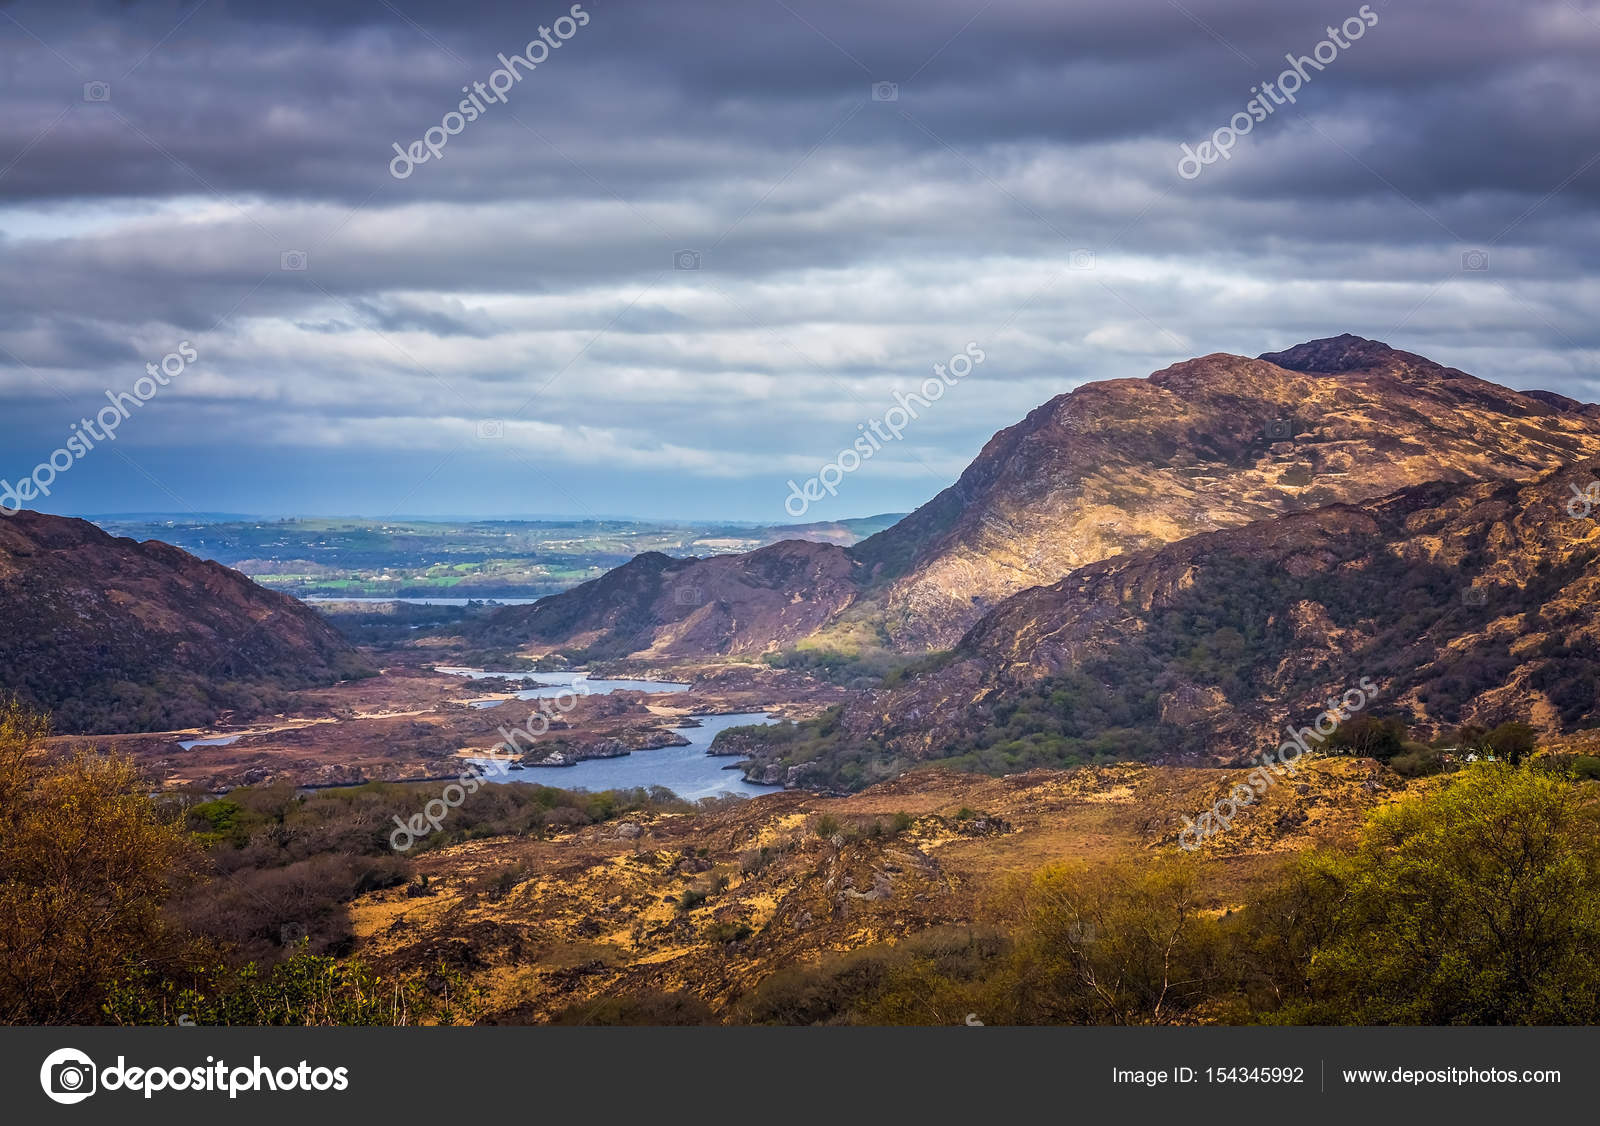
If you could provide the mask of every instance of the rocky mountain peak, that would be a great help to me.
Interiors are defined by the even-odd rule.
[[[1265,353],[1257,358],[1282,368],[1308,373],[1331,374],[1369,370],[1390,365],[1420,365],[1440,372],[1441,366],[1421,356],[1396,349],[1383,342],[1346,333],[1337,336],[1308,341],[1282,351]]]

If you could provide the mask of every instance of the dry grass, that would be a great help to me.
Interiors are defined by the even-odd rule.
[[[1094,865],[1175,848],[1180,816],[1205,809],[1243,776],[1243,772],[1129,765],[992,778],[936,770],[918,772],[849,797],[829,798],[795,792],[766,796],[714,813],[638,818],[639,836],[616,823],[585,827],[552,841],[510,838],[470,843],[426,854],[417,861],[437,893],[418,899],[397,888],[365,896],[352,911],[362,954],[398,969],[428,968],[442,960],[463,970],[484,993],[486,1019],[533,1022],[596,996],[652,989],[695,993],[719,1011],[776,969],[932,927],[975,922],[1013,876],[1063,860]],[[1219,908],[1242,901],[1294,851],[1349,839],[1372,807],[1393,797],[1402,781],[1365,760],[1322,760],[1281,781],[1198,854],[1220,890]],[[839,825],[828,838],[816,832],[824,815]],[[896,813],[910,817],[909,828],[890,831]],[[765,846],[764,863],[742,863]],[[963,809],[980,816],[957,821]]]

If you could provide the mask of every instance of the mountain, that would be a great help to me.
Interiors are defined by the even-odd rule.
[[[1489,728],[1513,720],[1553,734],[1600,725],[1600,617],[1600,527],[1576,497],[1600,494],[1600,459],[1591,459],[1526,481],[1431,482],[1361,505],[1342,504],[1272,518],[1089,564],[1054,584],[1021,592],[986,614],[949,654],[893,691],[864,698],[837,717],[745,746],[758,759],[753,775],[803,784],[845,786],[898,772],[919,761],[942,760],[1001,773],[1027,766],[1131,758],[1200,765],[1233,762],[1268,751],[1362,682],[1378,687],[1368,713],[1400,717],[1413,736],[1437,737],[1464,723]]]
[[[54,714],[55,730],[68,733],[167,730],[212,723],[224,709],[248,715],[267,709],[283,691],[372,673],[364,659],[312,610],[292,598],[266,590],[236,572],[160,542],[114,538],[85,521],[23,511],[0,521],[0,689]]]
[[[632,655],[669,656],[762,652],[773,640],[792,641],[823,629],[860,596],[863,568],[844,547],[793,539],[743,554],[677,560],[659,552],[646,553],[590,582],[527,606],[505,607],[486,617],[474,640],[488,645],[558,647],[584,660]]]
[[[1600,450],[1600,407],[1512,391],[1373,341],[1345,335],[1254,359],[1216,354],[1178,364],[1142,379],[1089,383],[1036,409],[1024,421],[996,435],[952,488],[893,528],[858,545],[854,553],[864,561],[911,561],[883,596],[890,633],[902,649],[946,648],[1001,598],[1049,582],[1086,563],[1282,513],[1379,496],[1421,481],[1525,476]]]
[[[535,605],[498,611],[489,625],[496,638],[537,648],[680,655],[758,653],[812,636],[873,642],[910,653],[949,648],[989,610],[1018,591],[1051,583],[1084,564],[1285,513],[1375,498],[1417,482],[1523,478],[1600,452],[1600,408],[1545,392],[1516,392],[1375,341],[1346,334],[1253,359],[1219,353],[1181,363],[1144,378],[1087,383],[1044,404],[990,440],[956,483],[895,525],[853,546],[802,552],[785,543],[745,555],[670,564],[642,556],[611,574]],[[716,606],[695,605],[695,590]]]

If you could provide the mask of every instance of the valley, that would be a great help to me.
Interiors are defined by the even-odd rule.
[[[1572,505],[1600,475],[1600,408],[1537,392],[1516,392],[1371,341],[1339,336],[1259,358],[1206,356],[1151,375],[1079,386],[995,436],[954,486],[888,528],[844,524],[808,537],[584,527],[575,570],[541,573],[562,591],[516,605],[472,598],[303,603],[170,545],[112,538],[85,522],[27,514],[0,525],[0,593],[15,609],[11,668],[53,671],[10,678],[15,716],[54,711],[55,734],[8,719],[34,763],[121,762],[145,800],[205,858],[207,893],[173,891],[176,917],[240,959],[289,968],[306,958],[408,984],[385,1020],[494,1023],[938,1023],[1314,1021],[1358,1012],[1354,985],[1306,969],[1354,931],[1333,888],[1378,880],[1390,827],[1472,806],[1535,819],[1570,851],[1600,809],[1600,528]],[[379,568],[413,592],[445,583],[431,555],[459,543],[476,583],[577,528],[518,530],[512,556],[478,551],[491,528],[300,523],[175,528],[259,571],[264,550],[326,557],[329,576]],[[1163,928],[1197,975],[1179,997],[1082,993],[1083,960],[1126,956],[1147,974],[1149,928]],[[144,1020],[166,1020],[169,982],[131,986]],[[1284,921],[1293,902],[1324,913],[1315,943]],[[1055,914],[1066,902],[1093,914],[1111,946]],[[1427,1019],[1469,1011],[1443,986]]]
[[[809,1112],[865,1120],[1214,1116],[1393,1120],[1570,1117],[1591,1103],[1600,998],[1600,360],[1592,324],[1600,259],[1600,0],[1311,4],[1238,0],[785,0],[755,3],[0,2],[0,611],[0,1039],[19,1121],[116,1119],[212,1107],[235,1119],[462,1118],[501,1098],[576,1120],[623,1093],[764,1109],[798,1086],[844,1089]]]
[[[616,525],[199,524],[181,529],[220,554],[321,552],[341,565],[410,562],[426,542],[480,561],[491,539],[617,552],[649,547],[597,578],[526,605],[321,602],[318,611],[347,637],[341,662],[365,675],[288,684],[239,708],[216,699],[210,724],[146,734],[95,732],[104,747],[135,753],[157,786],[214,789],[273,781],[308,786],[444,777],[505,739],[523,677],[635,678],[551,721],[529,761],[570,764],[683,744],[673,724],[692,714],[760,713],[776,721],[760,732],[734,725],[711,746],[756,785],[852,792],[931,762],[991,773],[1132,761],[1223,766],[1305,714],[1331,687],[1374,676],[1386,686],[1385,707],[1429,742],[1463,726],[1522,722],[1555,736],[1596,724],[1596,525],[1567,515],[1566,502],[1600,474],[1600,409],[1542,393],[1521,394],[1378,343],[1346,335],[1254,359],[1212,355],[1139,379],[1089,384],[1052,401],[993,439],[954,487],[883,531],[850,522],[741,552],[727,534]],[[947,612],[957,570],[972,585],[953,618]],[[513,671],[469,681],[448,671],[462,665]],[[680,558],[663,552],[714,542],[721,552]],[[1032,571],[1012,565],[1025,546]]]
[[[154,787],[175,791],[224,792],[237,786],[284,783],[297,787],[356,785],[368,782],[454,778],[474,758],[508,757],[494,748],[507,738],[501,728],[517,729],[539,714],[552,715],[547,735],[519,742],[518,749],[579,763],[685,744],[676,728],[693,716],[735,714],[808,718],[845,698],[844,690],[803,675],[762,668],[678,667],[675,674],[691,678],[687,688],[657,676],[663,687],[655,691],[643,680],[615,690],[602,678],[565,713],[540,708],[541,699],[520,699],[522,680],[469,679],[415,660],[383,666],[375,676],[296,694],[293,707],[267,723],[218,724],[179,731],[90,736],[88,741],[106,750],[131,755]],[[509,776],[568,786],[566,768],[529,766],[526,774]],[[45,747],[65,751],[84,742],[84,736],[62,736],[46,740]],[[608,788],[603,772],[582,771],[587,788]],[[625,770],[614,786],[641,785]],[[736,788],[743,777],[732,771],[721,788]],[[718,759],[708,769],[719,773],[728,760]]]

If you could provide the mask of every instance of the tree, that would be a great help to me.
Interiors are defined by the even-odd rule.
[[[48,761],[37,750],[38,741],[48,733],[48,720],[10,697],[0,699],[0,1024],[94,1023],[99,1020],[105,984],[129,966],[150,966],[163,959],[177,940],[163,919],[162,906],[187,873],[194,854],[180,830],[159,820],[130,761],[78,753],[62,761]]]
[[[1372,1024],[1590,1024],[1600,1019],[1600,973],[1592,954],[1600,945],[1600,818],[1591,791],[1553,775],[1501,763],[1484,763],[1464,770],[1435,795],[1386,807],[1374,814],[1355,853],[1343,857],[1325,856],[1308,859],[1299,878],[1315,888],[1319,903],[1309,914],[1332,919],[1309,958],[1307,1001],[1282,1014],[1294,1021]]]
[[[1125,864],[1094,871],[1058,865],[1036,873],[1022,895],[1022,926],[1015,959],[1015,1009],[1019,1023],[1110,1024],[1157,1024],[1175,1021],[1187,1007],[1204,998],[1221,975],[1221,938],[1216,921],[1204,912],[1201,891],[1191,862],[1171,859],[1153,864]]]
[[[1342,723],[1328,739],[1327,747],[1359,756],[1376,758],[1386,762],[1404,751],[1408,733],[1404,721],[1398,717],[1380,717],[1368,714],[1356,716]]]
[[[1485,736],[1485,742],[1499,757],[1507,759],[1513,765],[1520,764],[1524,757],[1533,751],[1536,745],[1536,731],[1531,727],[1523,723],[1509,722],[1497,726]]]

